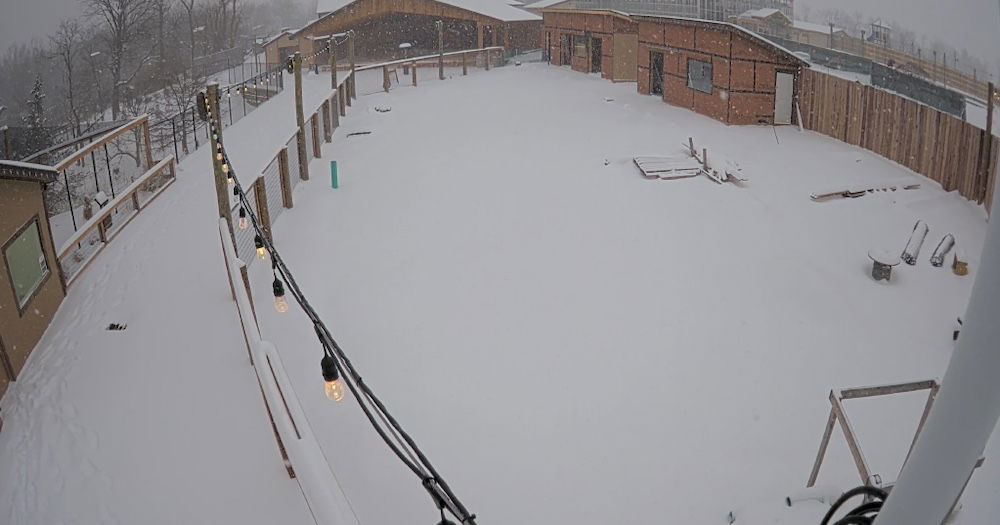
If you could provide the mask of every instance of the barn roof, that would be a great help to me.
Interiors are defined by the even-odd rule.
[[[448,5],[502,21],[506,22],[540,20],[539,16],[514,6],[507,0],[432,0]],[[359,0],[318,0],[317,13],[321,15],[317,22]]]
[[[780,52],[793,61],[808,67],[809,63],[802,59],[786,48],[760,35],[738,25],[727,22],[663,15],[629,15],[634,19],[664,20],[677,22],[683,24],[690,24],[719,27],[729,29],[739,33],[748,38]]]
[[[6,160],[0,160],[0,179],[15,180],[34,182],[46,184],[54,181],[57,177],[58,173],[55,168],[50,166],[25,162]]]

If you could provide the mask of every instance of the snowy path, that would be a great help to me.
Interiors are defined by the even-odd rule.
[[[76,283],[19,378],[3,399],[5,424],[0,436],[0,522],[10,525],[70,523],[175,524],[182,523],[299,524],[313,523],[296,482],[286,475],[240,333],[221,259],[216,219],[217,214],[208,149],[204,147],[181,162],[177,183],[141,214],[116,238]],[[241,170],[254,177],[295,128],[291,88],[225,131],[229,150],[241,159]],[[305,97],[310,110],[329,92],[329,76],[306,75]],[[111,322],[127,324],[127,331],[115,332],[103,329]]]
[[[482,523],[589,524],[646,521],[666,516],[679,523],[721,523],[728,510],[779,498],[804,486],[829,409],[826,394],[833,388],[940,377],[950,355],[955,317],[963,313],[972,281],[926,263],[940,235],[954,233],[977,267],[985,214],[961,197],[865,151],[790,127],[731,127],[634,92],[635,87],[540,64],[527,64],[449,81],[426,89],[405,87],[364,97],[323,158],[312,163],[312,178],[274,228],[275,240],[306,293],[358,367]],[[363,523],[433,522],[436,514],[425,493],[375,437],[353,403],[334,404],[323,398],[318,364],[320,349],[303,315],[294,306],[288,315],[261,308],[262,332],[277,345],[318,438]],[[851,415],[874,470],[894,480],[923,405],[918,395],[850,404]],[[671,182],[643,180],[630,158],[677,151],[690,135],[713,156],[738,160],[750,180],[746,187],[719,186],[702,177]],[[889,285],[870,280],[869,247],[901,248],[918,217],[932,226],[919,266],[898,268]],[[909,177],[924,184],[920,190],[823,203],[807,198],[816,188]],[[987,465],[972,478],[967,507],[970,524],[989,509],[1000,475],[987,450]],[[819,480],[846,488],[860,483],[838,430]],[[250,272],[258,301],[269,301],[269,270],[259,265]],[[339,161],[341,189],[329,189],[327,161]],[[388,114],[371,111],[376,104],[392,106]]]

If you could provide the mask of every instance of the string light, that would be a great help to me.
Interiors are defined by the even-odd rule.
[[[264,245],[262,237],[259,234],[255,236],[255,247],[257,256],[259,260],[264,260],[267,254],[267,251]]]
[[[326,326],[308,302],[278,252],[264,234],[247,196],[235,176],[235,170],[228,161],[228,157],[223,154],[234,178],[233,193],[239,200],[240,206],[256,233],[254,240],[257,255],[262,260],[270,254],[275,280],[272,284],[277,309],[281,311],[277,303],[279,296],[283,299],[286,288],[310,320],[323,347],[324,354],[321,364],[325,395],[331,400],[340,401],[346,396],[345,386],[350,390],[375,431],[385,444],[408,469],[420,479],[422,485],[442,514],[442,525],[451,524],[443,518],[445,509],[457,518],[460,525],[476,525],[476,516],[465,508],[413,440],[392,416],[376,395],[362,379],[344,351],[333,338]],[[215,131],[214,121],[210,121],[211,127]]]
[[[280,313],[285,313],[288,309],[288,305],[285,299],[285,293],[283,284],[276,274],[272,286],[272,290],[275,298],[274,302],[275,310]]]
[[[238,226],[240,230],[246,230],[249,224],[248,220],[246,216],[246,212],[245,208],[241,206],[239,209],[239,215]]]
[[[324,382],[324,391],[327,398],[334,401],[341,401],[344,396],[344,392],[343,385],[337,367],[336,361],[331,355],[327,354],[321,360],[321,369]]]

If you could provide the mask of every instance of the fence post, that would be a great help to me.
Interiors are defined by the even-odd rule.
[[[463,52],[462,54],[461,52],[462,64],[462,72],[463,76],[466,76],[468,71],[467,66],[467,53]]]
[[[417,74],[417,62],[413,60],[411,67],[411,74],[412,86],[416,87],[418,85]]]
[[[383,88],[385,92],[388,92],[391,86],[389,75],[388,66],[382,66],[383,76]]]
[[[336,48],[335,43],[336,37],[332,34],[328,43],[329,49],[329,64],[331,68],[331,89],[338,89],[338,81]]]
[[[149,127],[149,119],[147,115],[143,120],[141,127],[143,140],[145,141],[145,156],[146,164],[143,168],[148,169],[154,165],[152,153],[151,136]]]
[[[976,190],[981,192],[984,200],[989,193],[991,180],[989,169],[992,159],[992,132],[994,105],[995,87],[993,83],[989,82],[987,86],[987,108],[986,127],[982,134],[979,162],[979,176],[982,183],[982,187]]]
[[[312,143],[313,155],[316,159],[321,157],[321,140],[319,134],[319,122],[317,114],[315,112],[310,119],[310,123],[312,131]]]
[[[349,78],[348,87],[349,92],[348,105],[351,104],[350,99],[357,99],[356,84],[355,39],[355,34],[353,30],[348,30],[348,50],[351,73]]]
[[[337,87],[337,102],[339,114],[341,116],[346,116],[346,107],[345,94],[343,86]]]
[[[254,183],[254,188],[257,210],[257,215],[261,223],[260,225],[269,241],[273,241],[266,190],[265,184],[263,176],[259,176]]]
[[[444,34],[443,21],[439,19],[436,23],[438,35],[438,60],[439,80],[444,80],[444,72],[443,53],[444,43],[443,36]]]
[[[291,186],[287,147],[282,147],[278,154],[279,168],[279,175],[283,206],[286,208],[292,208],[293,204]]]
[[[216,133],[208,133],[211,147],[211,154],[219,214],[226,221],[234,246],[236,245],[229,199],[229,194],[226,175],[223,169],[223,162],[221,158],[221,147],[222,137],[221,116],[219,112],[219,82],[208,83],[205,100],[210,113],[209,117],[214,121]]]
[[[489,49],[485,49],[487,50],[484,50],[485,60],[485,71],[489,71],[491,66],[490,63],[490,58],[491,52]]]
[[[305,142],[305,122],[302,101],[302,81],[301,72],[302,58],[300,53],[296,52],[292,58],[293,64],[296,119],[298,129],[297,134],[297,149],[299,157],[299,175],[302,180],[309,180],[309,175],[308,170],[309,158]]]

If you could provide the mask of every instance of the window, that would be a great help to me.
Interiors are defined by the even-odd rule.
[[[12,284],[19,309],[22,309],[45,280],[49,272],[41,242],[38,218],[35,217],[16,234],[3,248],[3,254]]]
[[[574,52],[574,56],[580,58],[587,58],[587,53],[586,36],[574,35],[573,38]]]
[[[712,63],[689,58],[687,64],[688,78],[687,87],[706,93],[712,93]]]

